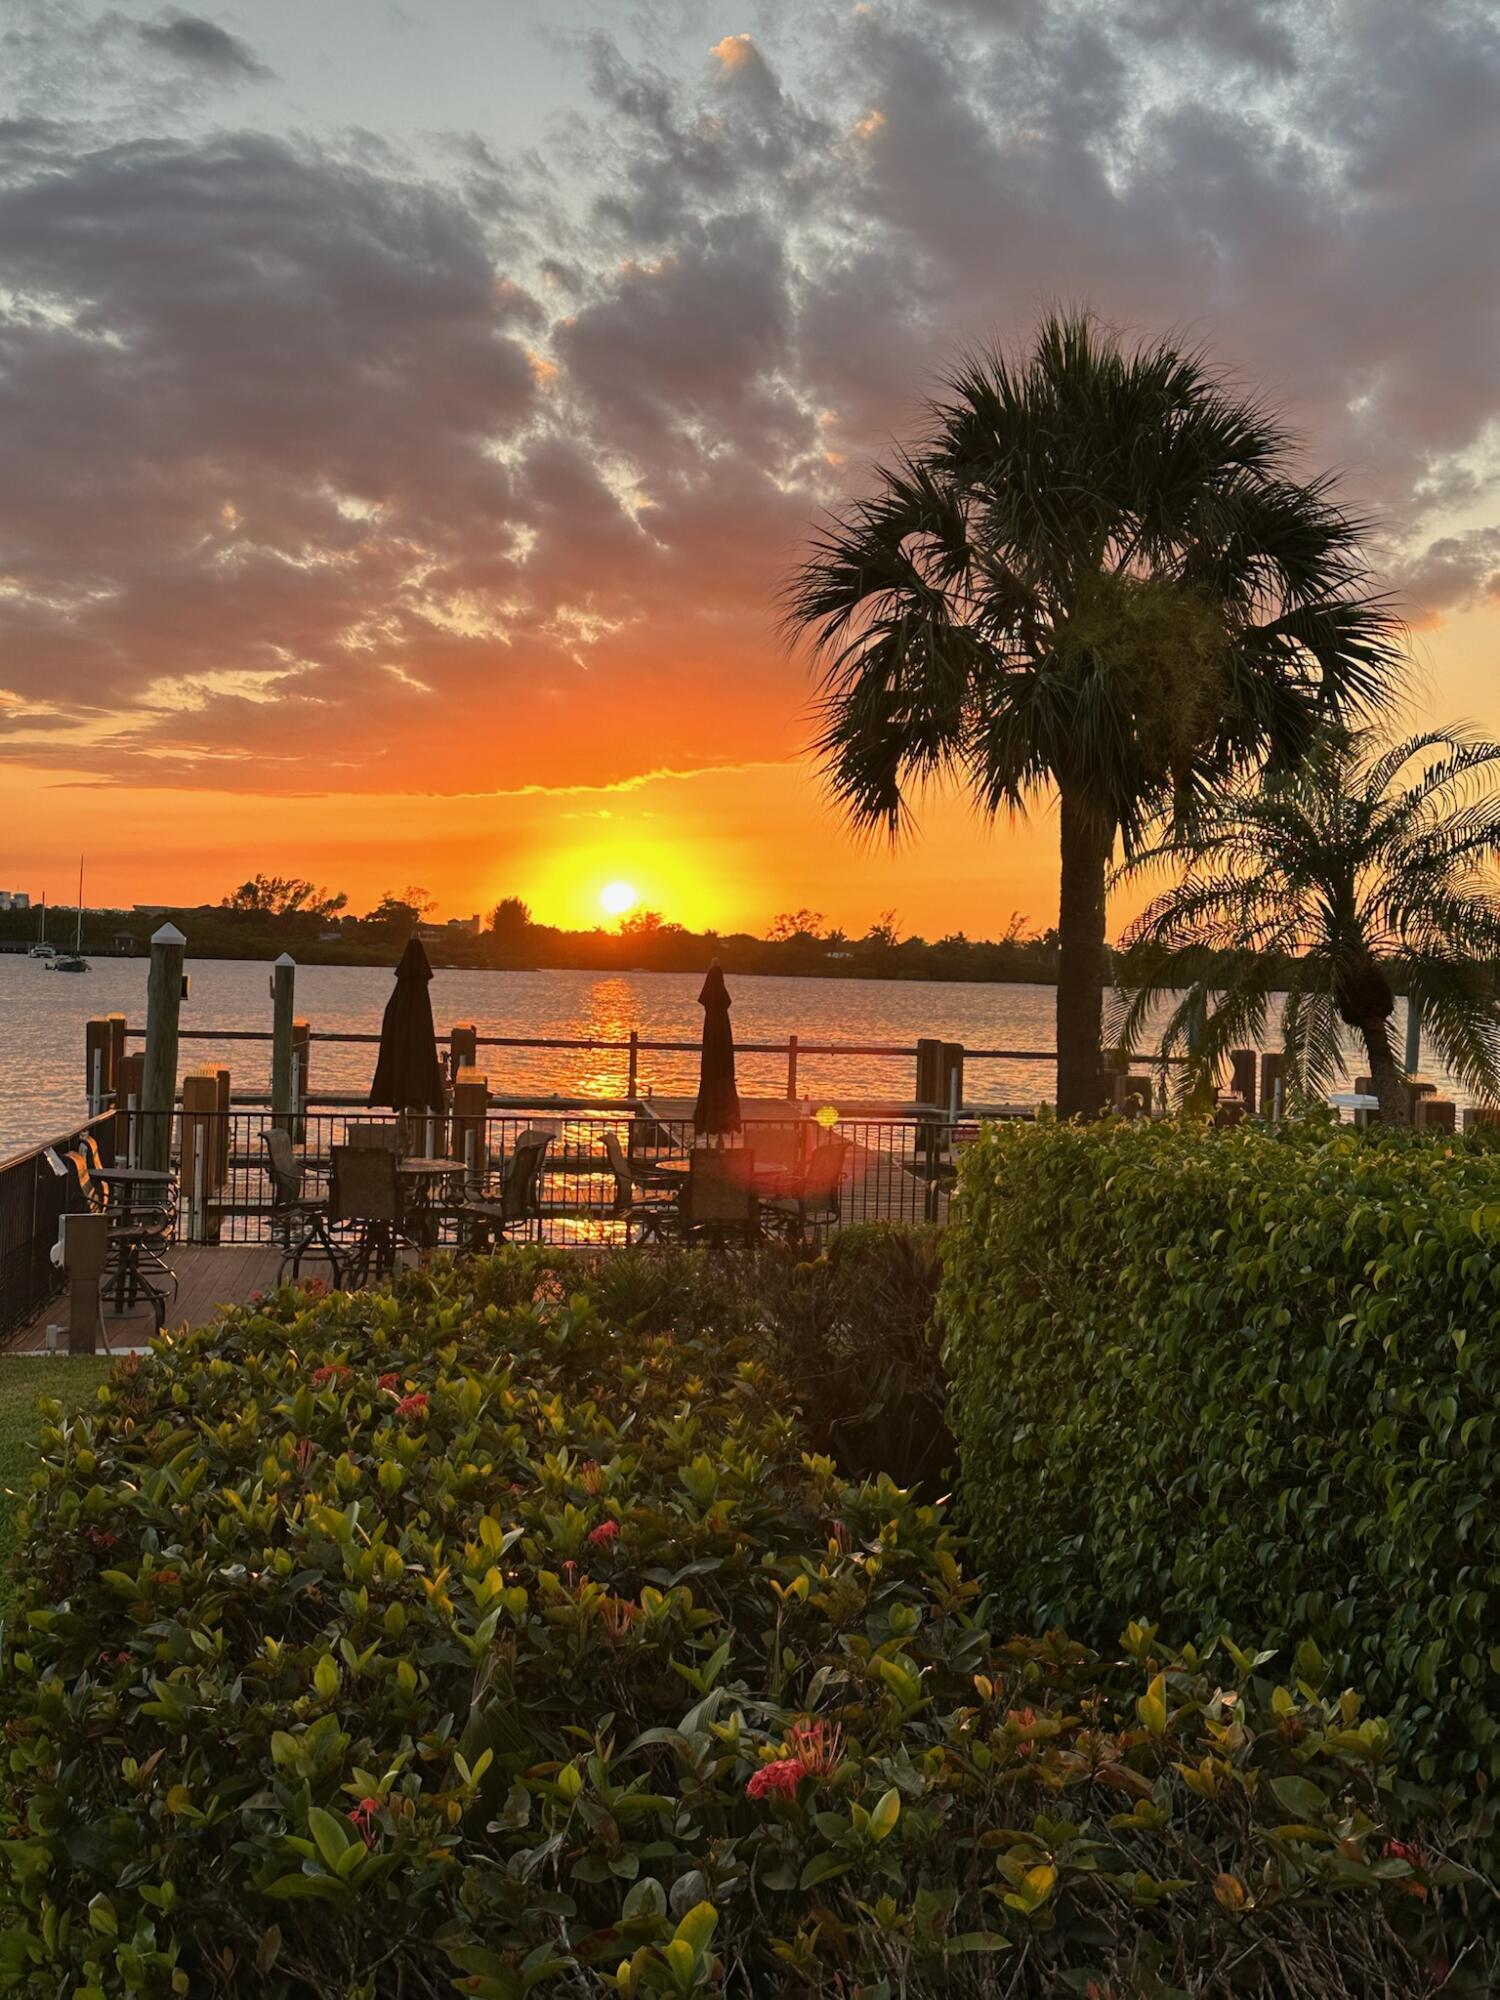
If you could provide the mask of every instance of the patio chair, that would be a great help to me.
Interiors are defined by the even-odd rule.
[[[383,1120],[347,1121],[344,1143],[350,1147],[382,1149],[398,1154],[402,1151],[402,1133],[400,1120]]]
[[[681,1197],[684,1232],[691,1239],[707,1239],[718,1244],[736,1235],[748,1240],[759,1233],[758,1204],[754,1186],[755,1154],[746,1148],[699,1148],[690,1152],[688,1177]]]
[[[177,1276],[165,1259],[175,1232],[176,1206],[155,1184],[147,1200],[136,1202],[128,1212],[111,1202],[108,1181],[94,1178],[87,1155],[78,1149],[63,1156],[80,1210],[110,1216],[108,1250],[101,1290],[115,1292],[117,1308],[123,1311],[144,1298],[152,1311],[158,1332],[163,1328],[168,1304],[175,1301],[179,1289]]]
[[[540,1241],[542,1220],[540,1194],[543,1164],[553,1133],[529,1128],[520,1133],[494,1193],[470,1194],[450,1211],[465,1231],[470,1254],[507,1238],[513,1233],[528,1234],[534,1231]]]
[[[630,1243],[632,1226],[638,1224],[641,1237],[663,1240],[667,1225],[676,1221],[680,1213],[680,1196],[685,1183],[682,1175],[656,1173],[631,1162],[616,1132],[605,1130],[602,1143],[614,1178],[616,1192],[614,1214],[624,1221],[626,1243]]]
[[[332,1170],[328,1219],[331,1224],[345,1226],[353,1232],[353,1241],[344,1270],[362,1286],[392,1270],[404,1221],[396,1152],[383,1145],[341,1145],[332,1147]]]
[[[841,1218],[842,1183],[849,1142],[839,1137],[822,1140],[813,1150],[799,1180],[784,1193],[772,1197],[763,1204],[764,1217],[770,1225],[804,1237],[838,1225]]]
[[[333,1287],[337,1288],[341,1281],[340,1259],[329,1231],[329,1201],[304,1194],[306,1166],[297,1156],[289,1133],[279,1126],[263,1130],[260,1136],[267,1153],[266,1170],[272,1186],[271,1235],[284,1250],[277,1281],[284,1281],[288,1273],[296,1280],[304,1256],[320,1254],[328,1259]]]
[[[753,1141],[758,1172],[764,1175],[769,1169],[800,1170],[804,1162],[805,1150],[805,1128],[801,1122],[773,1122],[756,1120],[753,1129]]]

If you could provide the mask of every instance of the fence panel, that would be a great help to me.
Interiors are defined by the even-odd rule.
[[[0,1339],[27,1325],[62,1288],[62,1273],[51,1259],[62,1215],[80,1206],[77,1178],[53,1165],[53,1160],[79,1148],[86,1134],[92,1134],[104,1164],[114,1163],[114,1120],[112,1114],[83,1120],[45,1144],[0,1163]]]

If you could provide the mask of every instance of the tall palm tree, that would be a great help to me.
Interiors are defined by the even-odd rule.
[[[1122,875],[1171,864],[1186,869],[1127,929],[1129,994],[1121,1040],[1128,1048],[1166,990],[1179,996],[1162,1038],[1164,1048],[1191,1047],[1198,1077],[1215,1077],[1228,1049],[1263,1036],[1274,993],[1287,992],[1282,1021],[1287,1089],[1300,1094],[1326,1093],[1342,1069],[1342,1023],[1360,1036],[1385,1123],[1407,1123],[1407,1093],[1388,1029],[1397,986],[1403,986],[1448,1069],[1476,1094],[1500,1097],[1500,1011],[1494,969],[1500,958],[1500,894],[1488,866],[1500,852],[1500,745],[1445,728],[1384,747],[1368,734],[1332,741],[1303,766],[1259,786],[1243,781],[1210,802],[1191,829],[1142,851]]]
[[[1117,837],[1131,854],[1153,818],[1244,767],[1295,764],[1326,723],[1382,705],[1396,676],[1398,628],[1387,606],[1369,594],[1358,525],[1335,505],[1327,479],[1298,484],[1288,469],[1292,439],[1262,405],[1231,390],[1198,355],[1164,342],[1127,349],[1085,315],[1047,317],[1025,354],[984,353],[965,363],[930,409],[925,436],[876,471],[872,497],[851,503],[822,530],[787,590],[788,628],[812,636],[821,670],[821,752],[831,789],[856,825],[901,835],[915,790],[932,778],[959,778],[990,817],[1052,789],[1059,802],[1061,863],[1057,1019],[1058,1115],[1093,1114],[1100,1108],[1107,873]]]

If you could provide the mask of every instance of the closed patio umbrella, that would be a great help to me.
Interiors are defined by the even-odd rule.
[[[445,1102],[445,1078],[437,1050],[429,987],[433,973],[422,944],[414,935],[409,941],[395,970],[395,986],[384,1011],[376,1070],[368,1100],[371,1107],[387,1107],[399,1113],[410,1108],[442,1110]]]
[[[729,1014],[731,1004],[719,962],[715,959],[708,972],[698,1000],[704,1010],[699,1089],[694,1112],[694,1131],[705,1136],[721,1137],[741,1130],[741,1114],[735,1074],[735,1049]]]

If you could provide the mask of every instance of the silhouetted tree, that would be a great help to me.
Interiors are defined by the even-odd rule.
[[[981,353],[958,369],[920,441],[879,471],[875,490],[824,528],[789,589],[788,625],[811,636],[823,666],[821,751],[831,789],[857,826],[904,832],[914,791],[933,778],[957,777],[991,816],[1055,790],[1059,803],[1058,1115],[1096,1114],[1104,1099],[1101,1061],[1107,874],[1117,838],[1133,854],[1161,813],[1179,814],[1210,787],[1249,768],[1299,764],[1327,724],[1381,708],[1397,677],[1399,627],[1387,605],[1368,593],[1360,525],[1333,505],[1329,481],[1294,478],[1291,434],[1265,407],[1229,388],[1198,355],[1164,342],[1127,349],[1086,316],[1049,316],[1024,354]]]

